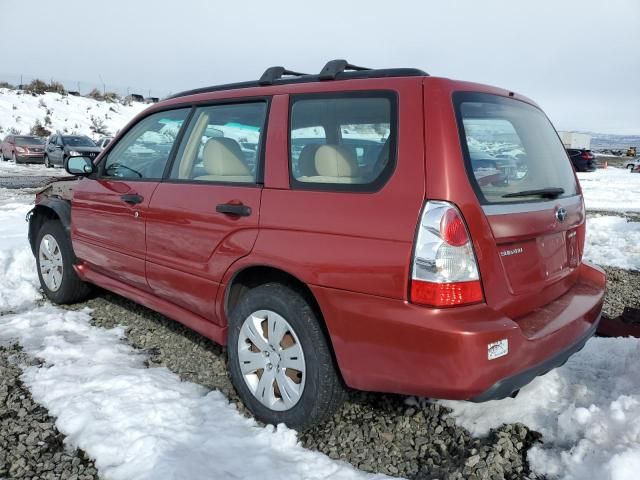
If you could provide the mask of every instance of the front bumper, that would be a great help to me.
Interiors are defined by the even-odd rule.
[[[560,365],[583,346],[597,327],[604,299],[605,277],[601,270],[584,263],[579,267],[577,281],[568,292],[549,304],[515,320],[484,304],[444,309],[425,308],[404,301],[321,287],[311,286],[324,316],[342,376],[349,387],[363,390],[387,392],[435,398],[481,401],[506,397],[540,375]],[[492,344],[504,340],[508,341],[508,354],[490,360],[488,354]]]
[[[44,153],[39,153],[37,154],[28,154],[16,155],[16,162],[19,163],[44,163]]]

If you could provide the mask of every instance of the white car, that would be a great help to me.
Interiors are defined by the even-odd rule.
[[[96,141],[96,147],[97,145],[100,149],[104,149],[110,142],[113,138],[114,137],[102,137]]]
[[[625,162],[625,168],[630,170],[631,171],[632,171],[638,167],[640,167],[640,158],[635,157],[637,158],[632,158]]]

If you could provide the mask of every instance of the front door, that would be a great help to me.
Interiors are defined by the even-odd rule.
[[[200,107],[196,109],[178,151],[168,179],[159,185],[152,196],[147,215],[147,281],[155,294],[212,321],[217,321],[214,310],[214,304],[221,279],[228,268],[234,261],[250,252],[257,237],[262,187],[257,180],[261,158],[261,141],[267,107],[266,100]]]
[[[89,268],[138,288],[148,290],[145,274],[145,223],[152,195],[162,177],[177,135],[190,110],[186,108],[156,113],[142,119],[127,132],[101,161],[96,178],[83,179],[75,189],[72,204],[72,234],[74,250],[78,258],[86,262]]]

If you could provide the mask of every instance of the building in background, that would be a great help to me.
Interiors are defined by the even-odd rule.
[[[590,150],[591,146],[591,135],[589,134],[573,132],[557,131],[565,148],[580,149]]]

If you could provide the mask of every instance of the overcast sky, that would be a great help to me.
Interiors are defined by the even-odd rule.
[[[552,0],[380,1],[318,0],[314,1],[244,0],[215,1],[193,0],[46,0],[0,0],[0,77],[19,74],[100,83],[100,75],[106,84],[167,93],[211,84],[257,79],[269,65],[281,65],[304,72],[318,72],[327,59],[344,58],[355,64],[371,67],[418,67],[434,75],[492,84],[516,91],[537,100],[559,129],[574,129],[626,134],[640,134],[640,0]]]

